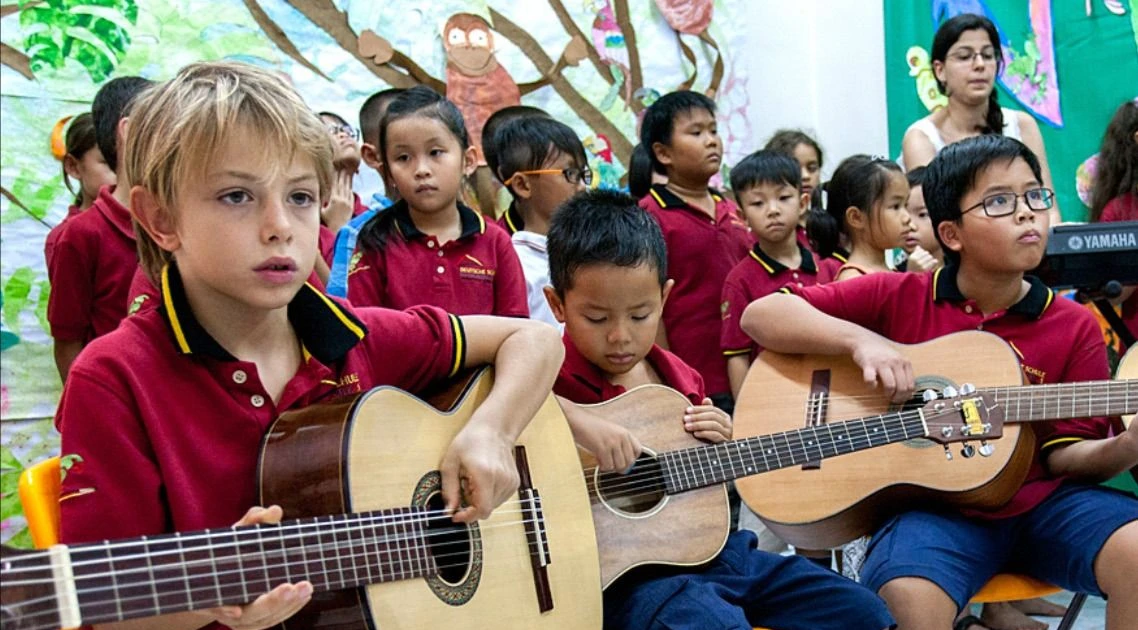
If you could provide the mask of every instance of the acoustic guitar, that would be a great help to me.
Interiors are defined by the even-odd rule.
[[[279,503],[290,519],[280,524],[231,527],[19,552],[4,547],[0,561],[0,613],[4,629],[47,630],[246,603],[280,583],[309,580],[316,591],[312,601],[284,627],[345,629],[450,627],[561,628],[600,628],[601,596],[596,546],[584,482],[568,425],[552,396],[520,437],[515,453],[523,488],[485,520],[469,526],[454,524],[443,511],[437,465],[450,442],[490,391],[491,375],[485,370],[458,390],[456,403],[442,411],[400,390],[383,386],[344,402],[319,405],[281,415],[266,434],[260,460],[260,491],[263,504]]]
[[[813,462],[776,472],[759,479],[742,479],[736,484],[741,497],[778,536],[794,545],[813,549],[833,547],[875,530],[887,515],[915,507],[922,502],[977,508],[995,508],[1007,502],[1023,483],[1035,452],[1035,433],[1012,423],[1002,427],[1002,440],[991,442],[976,437],[955,453],[926,439],[906,440],[871,453],[861,453],[829,462]],[[912,362],[918,392],[956,394],[965,381],[997,403],[1000,418],[1011,423],[1116,415],[1138,411],[1138,380],[1123,380],[1024,386],[1019,361],[1013,349],[999,337],[982,331],[964,331],[916,345],[897,345],[898,350]],[[861,371],[848,356],[787,355],[764,350],[750,369],[736,404],[735,436],[749,436],[810,426],[824,427],[835,420],[895,409],[877,388],[865,385]],[[923,397],[910,404],[923,404]]]
[[[689,566],[707,563],[721,551],[729,533],[729,515],[725,482],[741,478],[923,437],[944,444],[1000,435],[999,409],[989,397],[978,395],[931,401],[917,409],[874,414],[864,418],[714,444],[703,443],[684,430],[681,419],[690,401],[675,390],[658,385],[644,385],[605,402],[584,407],[632,431],[646,449],[628,472],[599,472],[594,458],[582,451],[581,458],[585,471],[600,557],[602,583],[606,587],[633,567],[650,564]]]
[[[1138,379],[1138,346],[1130,348],[1125,354],[1121,360],[1117,368],[1115,378],[1126,380],[1126,379],[1133,380]],[[1135,418],[1134,414],[1122,416],[1121,420],[1124,428],[1128,428]],[[1134,466],[1130,471],[1132,477],[1138,483],[1138,466]]]

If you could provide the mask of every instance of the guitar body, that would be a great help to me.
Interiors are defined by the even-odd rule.
[[[1122,358],[1118,366],[1115,376],[1116,379],[1138,379],[1138,345],[1129,349]],[[1121,419],[1124,427],[1128,428],[1135,418],[1134,414],[1122,416]],[[1138,466],[1136,466],[1129,471],[1137,483],[1138,481]]]
[[[569,427],[552,396],[517,441],[525,450],[533,487],[540,493],[549,552],[548,581],[554,607],[546,612],[540,612],[530,545],[516,494],[488,518],[465,530],[468,534],[435,558],[444,573],[438,577],[408,579],[314,595],[311,604],[283,625],[289,628],[397,629],[402,628],[599,628],[601,624],[601,596],[596,543],[585,487]],[[426,402],[394,388],[378,388],[342,404],[308,408],[284,414],[268,431],[262,452],[259,473],[262,504],[281,504],[287,518],[441,504],[437,467],[450,443],[491,389],[491,378],[487,369],[476,375],[458,394],[456,403],[440,412]]]
[[[635,502],[622,502],[605,488],[620,488],[621,481],[605,485],[596,471],[596,460],[582,449],[580,457],[588,478],[589,494],[601,566],[601,583],[606,588],[621,575],[637,566],[649,564],[692,566],[703,564],[713,559],[723,547],[729,533],[729,511],[725,484],[720,484],[672,495],[661,493],[640,495]],[[632,432],[651,455],[705,444],[684,430],[682,418],[690,402],[675,390],[659,385],[644,385],[605,402],[585,407]],[[635,468],[625,476],[631,479],[638,475]]]
[[[970,507],[997,507],[1011,498],[1026,476],[1034,449],[1034,432],[1014,424],[1005,425],[1003,439],[989,443],[996,448],[993,456],[965,458],[957,451],[949,462],[942,447],[926,439],[916,439],[826,460],[814,469],[798,466],[736,481],[741,497],[779,537],[796,546],[815,549],[833,547],[875,530],[888,514],[914,507],[922,501]],[[829,390],[824,421],[830,423],[896,409],[878,389],[865,385],[861,371],[849,357],[792,355],[763,351],[751,367],[736,403],[734,433],[736,439],[806,427],[813,382],[822,370],[829,372]],[[896,345],[911,362],[917,382],[917,392],[970,383],[978,389],[1022,384],[1019,360],[1009,345],[993,334],[969,330],[915,345]]]

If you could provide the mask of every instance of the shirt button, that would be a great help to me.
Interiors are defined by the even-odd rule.
[[[971,314],[973,311],[973,307],[970,305],[966,305],[964,310],[966,311],[964,312]]]
[[[432,240],[428,240],[427,242],[427,246],[430,248],[434,248],[435,246],[435,242]]]
[[[265,403],[264,397],[258,394],[251,395],[250,401],[253,406],[257,408],[263,407]]]
[[[241,370],[237,370],[233,372],[232,377],[233,381],[238,384],[244,384],[247,380],[247,375],[245,371]]]
[[[443,266],[439,266],[438,268],[437,266],[437,273],[442,274],[445,272],[445,268]]]
[[[793,277],[796,279],[800,278],[799,277],[799,275],[796,271],[794,274],[793,272]]]
[[[437,253],[438,257],[442,257],[444,256],[444,252],[441,250],[440,249]]]

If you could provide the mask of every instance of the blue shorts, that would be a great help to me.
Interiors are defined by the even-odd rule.
[[[1099,551],[1111,535],[1125,524],[1138,520],[1138,501],[1133,496],[1107,488],[1070,482],[1061,486],[1039,505],[1024,514],[1003,519],[987,520],[966,517],[954,511],[915,511],[902,514],[888,521],[872,539],[860,574],[863,584],[876,592],[890,580],[903,577],[920,577],[937,584],[962,609],[989,579],[997,573],[1021,573],[1072,591],[1102,596],[1094,574],[1093,565]]]
[[[801,557],[777,555],[757,550],[755,534],[749,531],[736,531],[730,535],[723,551],[709,564],[698,569],[655,570],[651,578],[640,572],[626,575],[605,590],[604,606],[605,628],[627,630],[750,630],[757,625],[789,630],[881,630],[892,626],[894,622],[883,601],[871,591],[831,571],[819,567]]]

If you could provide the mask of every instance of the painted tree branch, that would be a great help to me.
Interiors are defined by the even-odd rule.
[[[571,37],[580,37],[585,43],[589,41],[573,20],[560,0],[549,0],[549,4],[554,11],[563,27]],[[614,84],[615,79],[609,67],[601,58],[594,46],[587,46],[587,54],[589,59],[598,72],[610,85]]]
[[[629,55],[629,62],[631,78],[631,92],[635,92],[643,87],[643,82],[635,31],[631,23],[627,0],[613,0],[615,18],[622,33]]]
[[[491,7],[488,10],[495,30],[507,38],[526,54],[537,69],[547,77],[551,85],[573,110],[597,133],[608,137],[612,150],[623,163],[627,163],[632,151],[632,145],[622,132],[587,100],[560,74],[548,72],[554,68],[555,64],[531,35]]]
[[[242,0],[255,21],[265,34],[282,52],[306,68],[328,81],[333,81],[317,67],[304,57],[284,32],[268,15],[255,0]]]
[[[7,66],[18,72],[29,80],[36,80],[30,68],[30,59],[23,53],[4,43],[0,43],[0,64]]]
[[[393,87],[408,88],[418,84],[413,78],[387,65],[377,65],[360,54],[358,50],[358,37],[348,22],[347,15],[336,7],[331,0],[287,0],[288,4],[305,16],[308,20],[328,34],[340,47],[358,60],[375,75]]]

